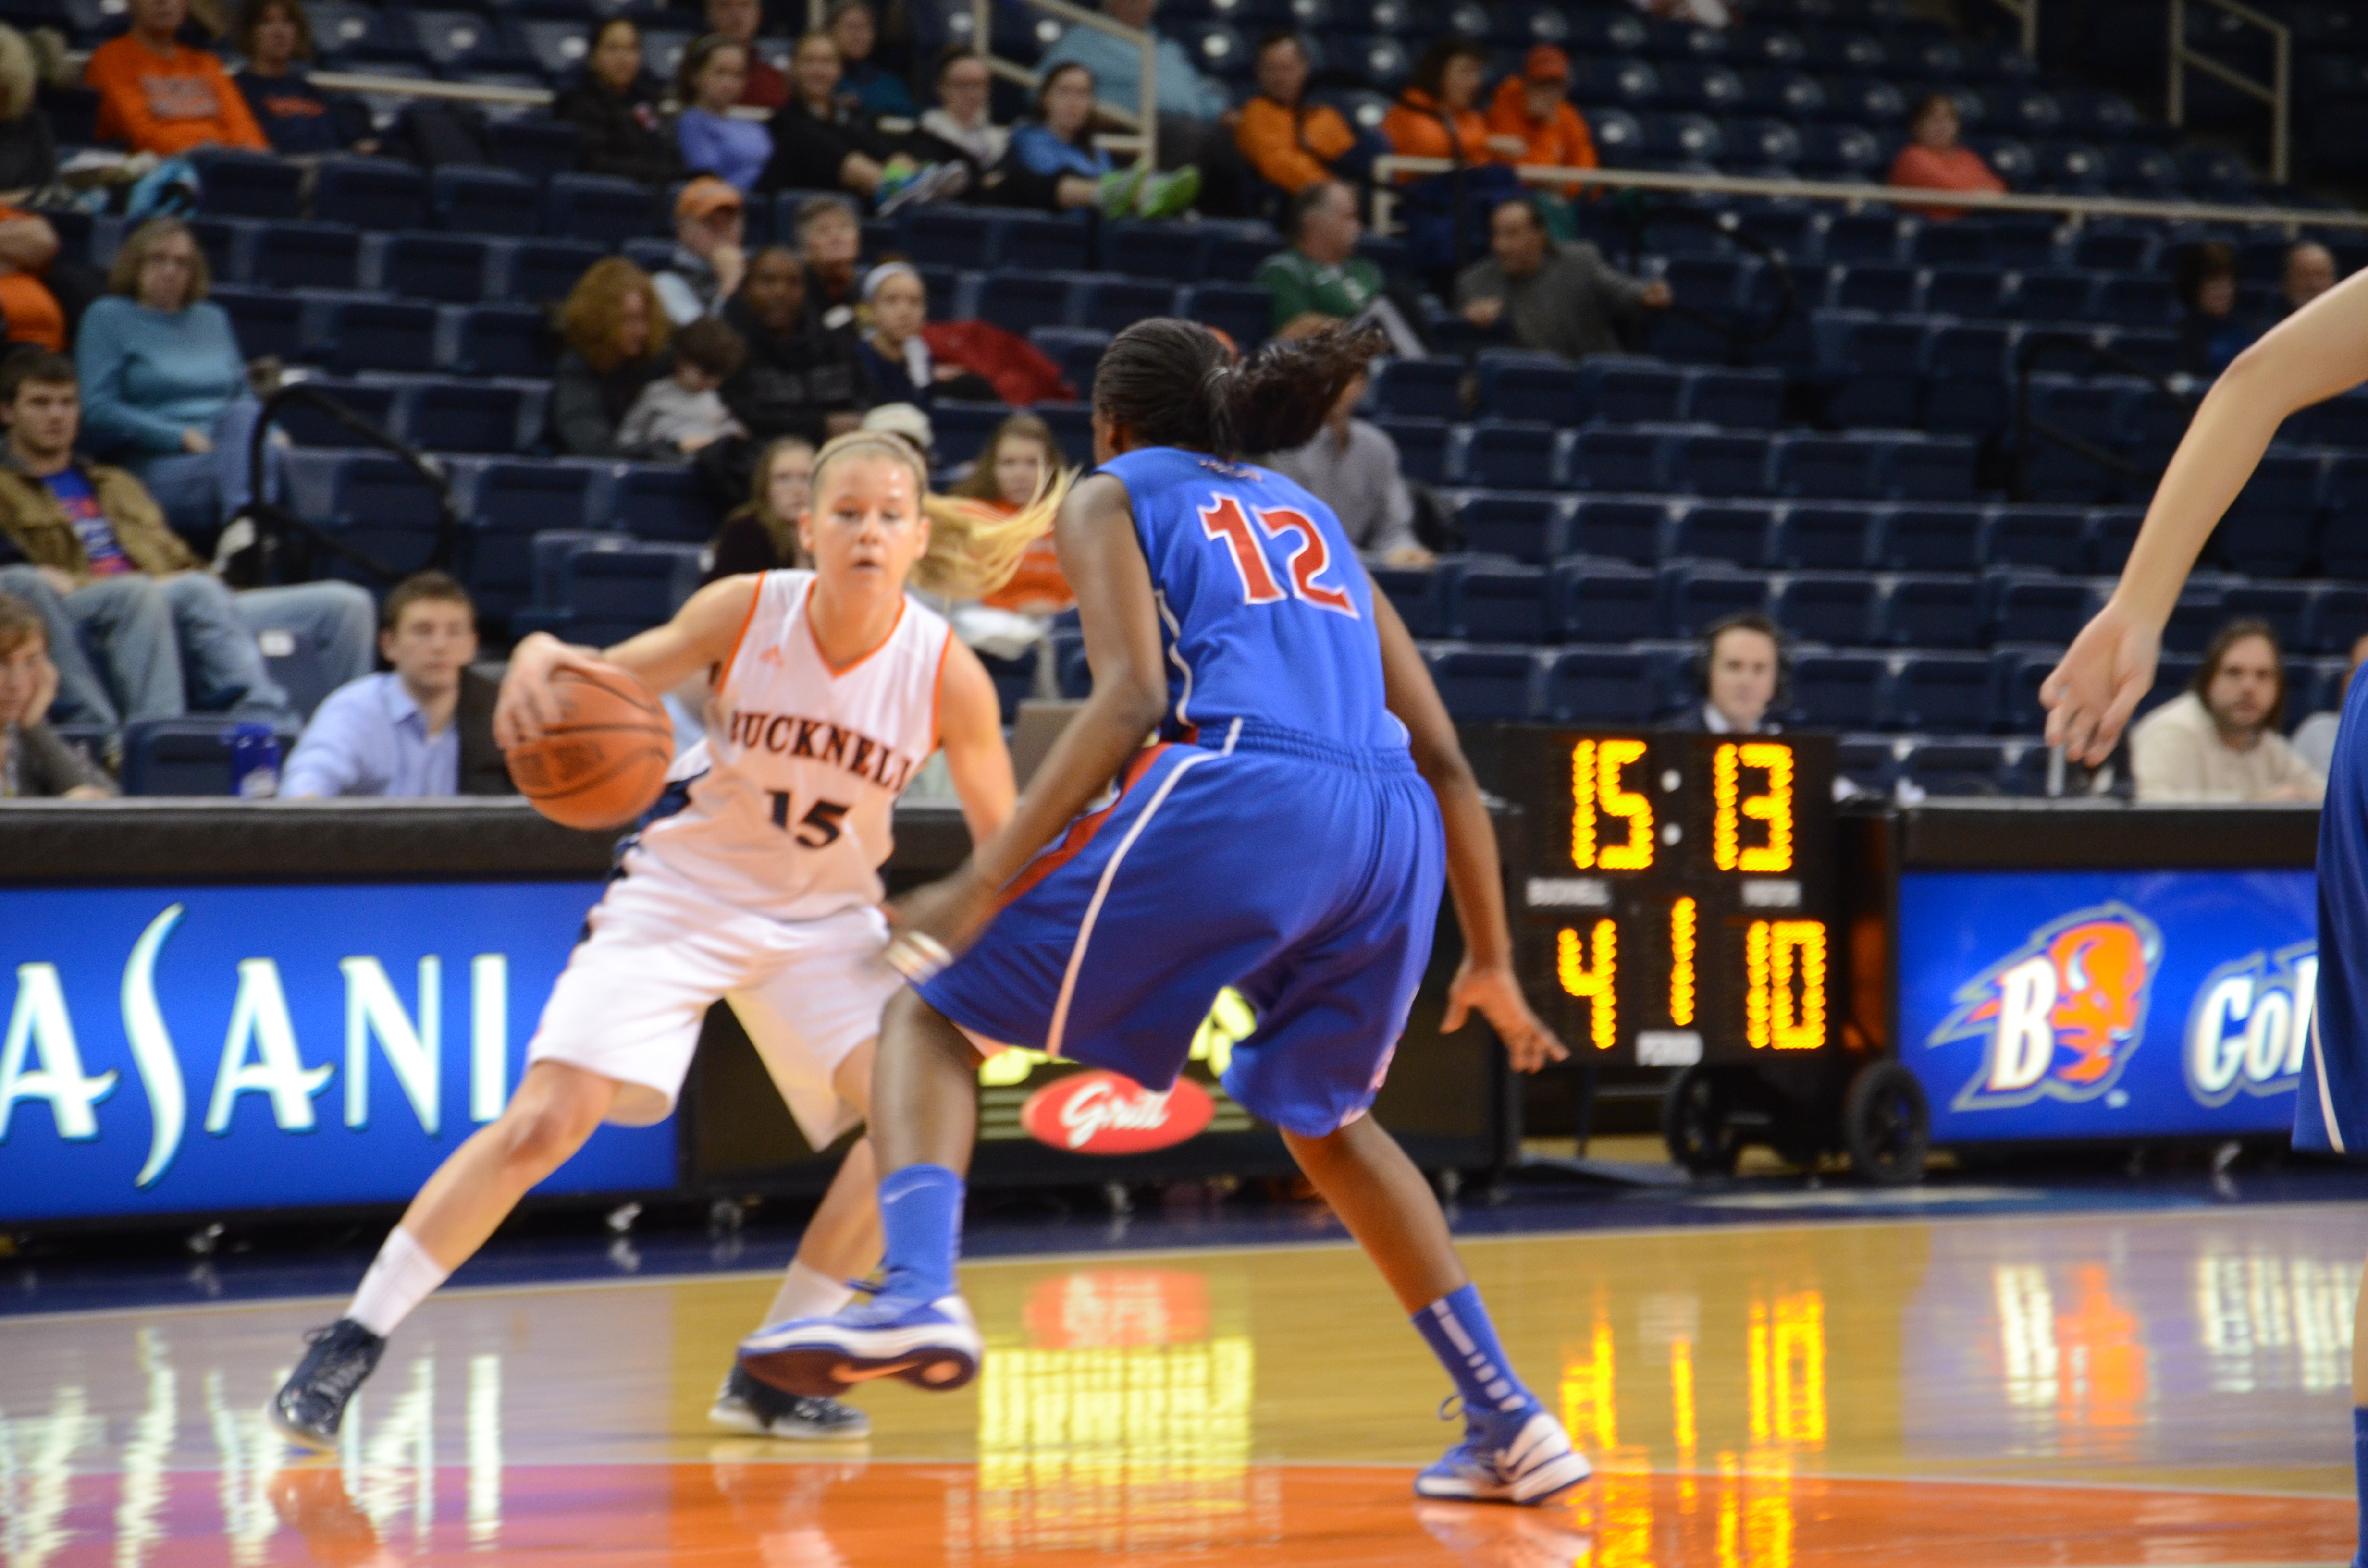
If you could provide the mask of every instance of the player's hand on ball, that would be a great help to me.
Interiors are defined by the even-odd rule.
[[[546,632],[535,632],[521,641],[511,654],[495,709],[494,728],[496,744],[506,752],[540,738],[547,729],[561,722],[565,714],[552,687],[552,677],[563,669],[595,675],[609,672],[613,668],[588,651],[566,644]]]
[[[1467,953],[1450,988],[1440,1030],[1450,1034],[1461,1028],[1471,1012],[1477,1010],[1491,1024],[1505,1046],[1515,1070],[1526,1073],[1537,1071],[1550,1062],[1568,1060],[1569,1051],[1530,1007],[1510,967],[1476,968]]]
[[[2143,625],[2116,602],[2109,602],[2085,627],[2041,687],[2041,699],[2047,710],[2045,738],[2050,745],[2063,744],[2070,760],[2091,766],[2102,763],[2112,753],[2139,700],[2152,686],[2159,653],[2160,629]]]
[[[894,932],[885,956],[890,965],[916,982],[928,979],[965,949],[993,917],[995,890],[965,865],[952,874],[891,902],[886,912]]]

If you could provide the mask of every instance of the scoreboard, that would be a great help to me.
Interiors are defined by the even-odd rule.
[[[1504,726],[1475,747],[1493,789],[1522,807],[1527,846],[1509,870],[1521,969],[1531,1001],[1577,1051],[1647,1068],[1816,1051],[1837,1040],[1838,902],[1834,846],[1834,742],[1825,735],[1725,736],[1680,732],[1605,732]]]

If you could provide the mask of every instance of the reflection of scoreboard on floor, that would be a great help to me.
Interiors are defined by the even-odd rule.
[[[1608,733],[1508,726],[1495,734],[1495,786],[1522,807],[1528,825],[1526,863],[1513,869],[1525,976],[1532,997],[1559,1005],[1554,1022],[1572,1046],[1623,1054],[1642,1066],[1679,1066],[1711,1058],[1820,1049],[1831,1038],[1836,919],[1832,795],[1836,756],[1829,736],[1727,737],[1690,733]]]

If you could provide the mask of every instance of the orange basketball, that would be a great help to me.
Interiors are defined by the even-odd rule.
[[[673,730],[664,707],[641,682],[623,670],[610,668],[597,676],[562,669],[552,679],[563,717],[539,738],[505,753],[512,780],[543,815],[565,826],[589,830],[613,829],[632,821],[659,799],[673,756]]]

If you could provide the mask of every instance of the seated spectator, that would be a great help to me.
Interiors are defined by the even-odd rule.
[[[1558,354],[1572,359],[1622,350],[1619,324],[1634,318],[1639,310],[1664,310],[1673,298],[1666,281],[1641,282],[1611,269],[1592,244],[1554,244],[1532,199],[1521,198],[1500,202],[1490,214],[1491,257],[1465,268],[1455,280],[1455,305],[1466,320],[1484,329],[1502,327],[1517,346]]]
[[[1384,294],[1384,278],[1377,264],[1354,253],[1362,229],[1353,191],[1338,181],[1326,180],[1303,189],[1287,203],[1282,224],[1290,247],[1262,261],[1253,278],[1271,295],[1271,336],[1287,339],[1304,337],[1344,323],[1373,323],[1388,333],[1394,352],[1407,358],[1423,358],[1424,345],[1402,314]]]
[[[838,45],[828,32],[815,32],[800,38],[792,62],[791,99],[774,116],[768,128],[774,153],[758,183],[761,189],[843,189],[870,199],[883,215],[905,204],[952,198],[968,187],[968,170],[962,163],[921,164],[896,151],[839,93],[843,67]]]
[[[75,591],[75,579],[63,570],[31,565],[11,540],[0,534],[0,594],[14,597],[43,620],[48,654],[57,681],[52,715],[69,723],[96,726],[113,733],[131,720],[177,717],[184,710],[181,677],[169,607],[157,593],[118,596],[106,601],[85,600],[71,611],[65,598]]]
[[[1670,722],[1670,727],[1722,734],[1776,733],[1781,728],[1770,714],[1784,683],[1783,636],[1773,620],[1759,612],[1744,612],[1721,619],[1704,631],[1694,665],[1694,679],[1702,699],[1699,705],[1679,712]]]
[[[967,497],[998,516],[1010,516],[1035,499],[1064,464],[1051,426],[1035,415],[1019,414],[1007,418],[994,430],[964,478],[947,494]],[[993,608],[1037,618],[1054,616],[1075,608],[1076,598],[1062,572],[1053,535],[1048,532],[1031,540],[1009,582],[980,601]]]
[[[853,336],[824,326],[807,308],[805,271],[796,254],[780,245],[761,250],[750,262],[746,281],[725,305],[722,319],[741,335],[748,352],[743,370],[721,390],[725,403],[755,440],[764,441],[795,434],[815,444],[858,426],[870,398]]]
[[[629,259],[611,256],[588,267],[561,308],[559,324],[565,346],[555,367],[549,402],[549,425],[554,443],[562,454],[581,457],[623,456],[618,438],[619,427],[647,385],[668,373],[672,365],[666,352],[670,322],[651,278]]]
[[[212,52],[184,47],[176,39],[188,14],[188,0],[132,0],[131,30],[92,51],[85,70],[85,83],[99,96],[95,130],[100,140],[125,142],[134,151],[170,156],[207,143],[268,153],[270,146],[239,91]]]
[[[1198,68],[1190,52],[1178,40],[1151,28],[1157,0],[1102,0],[1101,10],[1110,19],[1125,27],[1153,32],[1155,40],[1155,106],[1159,167],[1166,170],[1197,169],[1201,176],[1201,206],[1214,215],[1237,216],[1246,213],[1244,169],[1234,142],[1235,113],[1227,88]],[[1058,66],[1076,63],[1088,71],[1099,99],[1129,115],[1141,114],[1142,50],[1136,43],[1089,27],[1073,26],[1043,53],[1037,64],[1041,83]]]
[[[1044,196],[1033,194],[990,195],[984,187],[987,174],[1004,163],[1010,132],[993,124],[990,110],[991,75],[984,57],[971,50],[956,46],[948,48],[940,57],[936,84],[937,106],[920,114],[916,134],[928,157],[939,162],[961,160],[969,166],[972,188],[977,199],[1024,206],[1047,205]]]
[[[0,536],[6,551],[36,568],[66,618],[107,642],[150,637],[147,645],[104,650],[114,669],[141,671],[143,688],[127,693],[124,718],[172,717],[195,709],[292,725],[296,718],[285,692],[268,675],[256,644],[259,632],[282,631],[310,646],[335,683],[357,678],[370,669],[370,596],[351,583],[327,582],[232,593],[168,526],[161,508],[131,473],[75,457],[82,411],[74,363],[63,356],[32,350],[0,364],[0,412],[7,426],[7,450],[0,467]]]
[[[2368,635],[2362,636],[2352,645],[2337,710],[2315,713],[2306,718],[2292,735],[2291,744],[2298,757],[2324,778],[2330,775],[2333,748],[2340,720],[2340,709],[2363,662],[2368,662]]]
[[[58,672],[48,657],[48,629],[42,618],[22,601],[0,593],[0,799],[61,798],[72,800],[101,800],[117,793],[105,774],[50,729],[45,720],[58,687]]]
[[[309,22],[300,0],[250,0],[239,20],[235,42],[247,63],[233,79],[274,150],[284,154],[371,153],[379,148],[369,108],[356,97],[329,94],[313,85],[302,62],[310,62],[316,53]]]
[[[1510,154],[1511,162],[1524,165],[1593,169],[1600,165],[1588,124],[1566,97],[1570,70],[1567,54],[1557,47],[1541,44],[1528,51],[1521,74],[1501,82],[1491,102],[1486,121],[1494,145],[1518,142],[1520,151]],[[1576,198],[1586,187],[1574,184],[1562,188],[1564,198]]]
[[[1188,209],[1200,189],[1200,171],[1189,165],[1168,174],[1147,173],[1139,163],[1123,171],[1117,170],[1107,152],[1094,144],[1090,129],[1095,110],[1095,82],[1089,70],[1070,62],[1046,70],[1040,79],[1036,119],[1014,129],[1006,162],[1032,176],[1040,188],[1050,186],[1054,208],[1097,207],[1107,216],[1166,217]]]
[[[739,371],[746,358],[746,347],[733,329],[715,318],[703,316],[672,335],[672,373],[646,384],[619,427],[617,445],[632,455],[665,459],[683,459],[721,438],[746,434],[718,396],[718,389]]]
[[[750,189],[770,160],[771,139],[763,125],[732,118],[730,110],[740,102],[751,52],[746,46],[720,34],[709,34],[694,41],[684,52],[677,79],[676,97],[685,106],[677,117],[675,129],[680,158],[685,169],[718,177],[741,192]]]
[[[86,449],[131,470],[179,530],[206,538],[245,506],[252,496],[251,447],[260,405],[249,389],[245,361],[227,312],[209,300],[211,271],[189,227],[176,219],[154,219],[126,239],[108,270],[109,296],[92,304],[80,324],[76,351],[82,391]]]
[[[1918,100],[1908,119],[1909,141],[1895,159],[1887,183],[1897,187],[2005,193],[2007,186],[1978,154],[1960,143],[1962,122],[1956,100],[1947,92],[1932,92]],[[1931,222],[1949,222],[1963,216],[1967,209],[1951,206],[1907,209]]]
[[[934,401],[939,376],[921,330],[927,320],[927,288],[915,267],[898,260],[872,268],[866,278],[862,294],[867,328],[860,342],[860,362],[873,396],[883,402],[911,403],[926,411]],[[962,372],[950,369],[949,377]]]
[[[807,309],[824,327],[852,335],[863,278],[859,265],[862,233],[854,205],[844,198],[818,195],[801,203],[794,216],[796,236],[804,272]]]
[[[2336,260],[2328,247],[2315,241],[2303,241],[2291,247],[2284,259],[2281,279],[2282,314],[2290,314],[2333,288],[2339,279]]]
[[[641,37],[632,21],[618,16],[600,23],[594,31],[582,76],[557,95],[552,105],[552,117],[575,127],[579,139],[578,167],[582,172],[627,178],[653,186],[667,184],[680,176],[681,166],[674,139],[666,131],[658,104],[661,85],[645,71]]]
[[[872,59],[878,40],[877,17],[865,0],[837,0],[827,15],[826,30],[839,49],[842,67],[841,94],[851,97],[859,112],[871,119],[885,116],[913,119],[920,112],[905,82]]]
[[[1338,109],[1305,100],[1309,66],[1304,47],[1295,33],[1277,30],[1263,37],[1257,48],[1254,71],[1259,91],[1241,108],[1235,136],[1240,153],[1254,174],[1290,196],[1316,184],[1338,178],[1360,179],[1371,170],[1358,134]]]
[[[2259,335],[2253,326],[2235,314],[2237,298],[2237,264],[2234,251],[2226,243],[2210,241],[2186,247],[2177,260],[2175,277],[2176,293],[2182,310],[2179,369],[2196,376],[2217,377]]]
[[[39,108],[40,70],[25,37],[14,28],[0,26],[0,192],[30,192],[52,182],[57,165],[54,134],[49,117]]]
[[[716,312],[739,285],[746,269],[744,203],[740,192],[731,185],[711,175],[692,179],[682,187],[675,201],[676,246],[666,267],[652,279],[657,297],[670,321],[677,327]]]
[[[748,500],[727,516],[711,545],[711,563],[706,581],[742,574],[807,566],[811,562],[799,541],[799,522],[809,507],[816,448],[803,437],[779,437],[767,444],[755,461]]]
[[[1451,35],[1435,40],[1419,58],[1408,84],[1383,119],[1381,131],[1400,156],[1446,159],[1463,167],[1509,159],[1518,151],[1515,138],[1497,144],[1476,103],[1485,79],[1488,57],[1483,46],[1469,39]]]
[[[283,798],[413,798],[515,793],[493,733],[492,717],[499,684],[470,671],[479,647],[474,605],[461,585],[442,572],[426,571],[405,579],[390,591],[380,615],[378,651],[392,668],[343,685],[324,699],[305,728],[283,772],[279,793]]]
[[[707,30],[734,40],[746,49],[746,64],[739,103],[744,106],[774,111],[789,101],[788,79],[764,57],[756,45],[762,20],[762,0],[705,0],[704,14]]]
[[[1360,374],[1346,387],[1327,414],[1323,428],[1306,446],[1268,457],[1266,465],[1297,482],[1333,510],[1360,556],[1369,566],[1428,567],[1435,558],[1418,541],[1414,528],[1415,509],[1394,438],[1375,426],[1354,415],[1368,388],[1368,378]]]
[[[30,345],[57,353],[66,347],[69,323],[49,277],[60,245],[56,233],[47,217],[0,203],[0,318],[5,318],[6,336],[10,343]]]
[[[2165,703],[2131,730],[2130,758],[2137,801],[2229,803],[2321,800],[2325,778],[2305,763],[2280,732],[2286,697],[2285,673],[2274,632],[2265,621],[2238,619],[2221,628],[2205,649],[2189,691]]]

